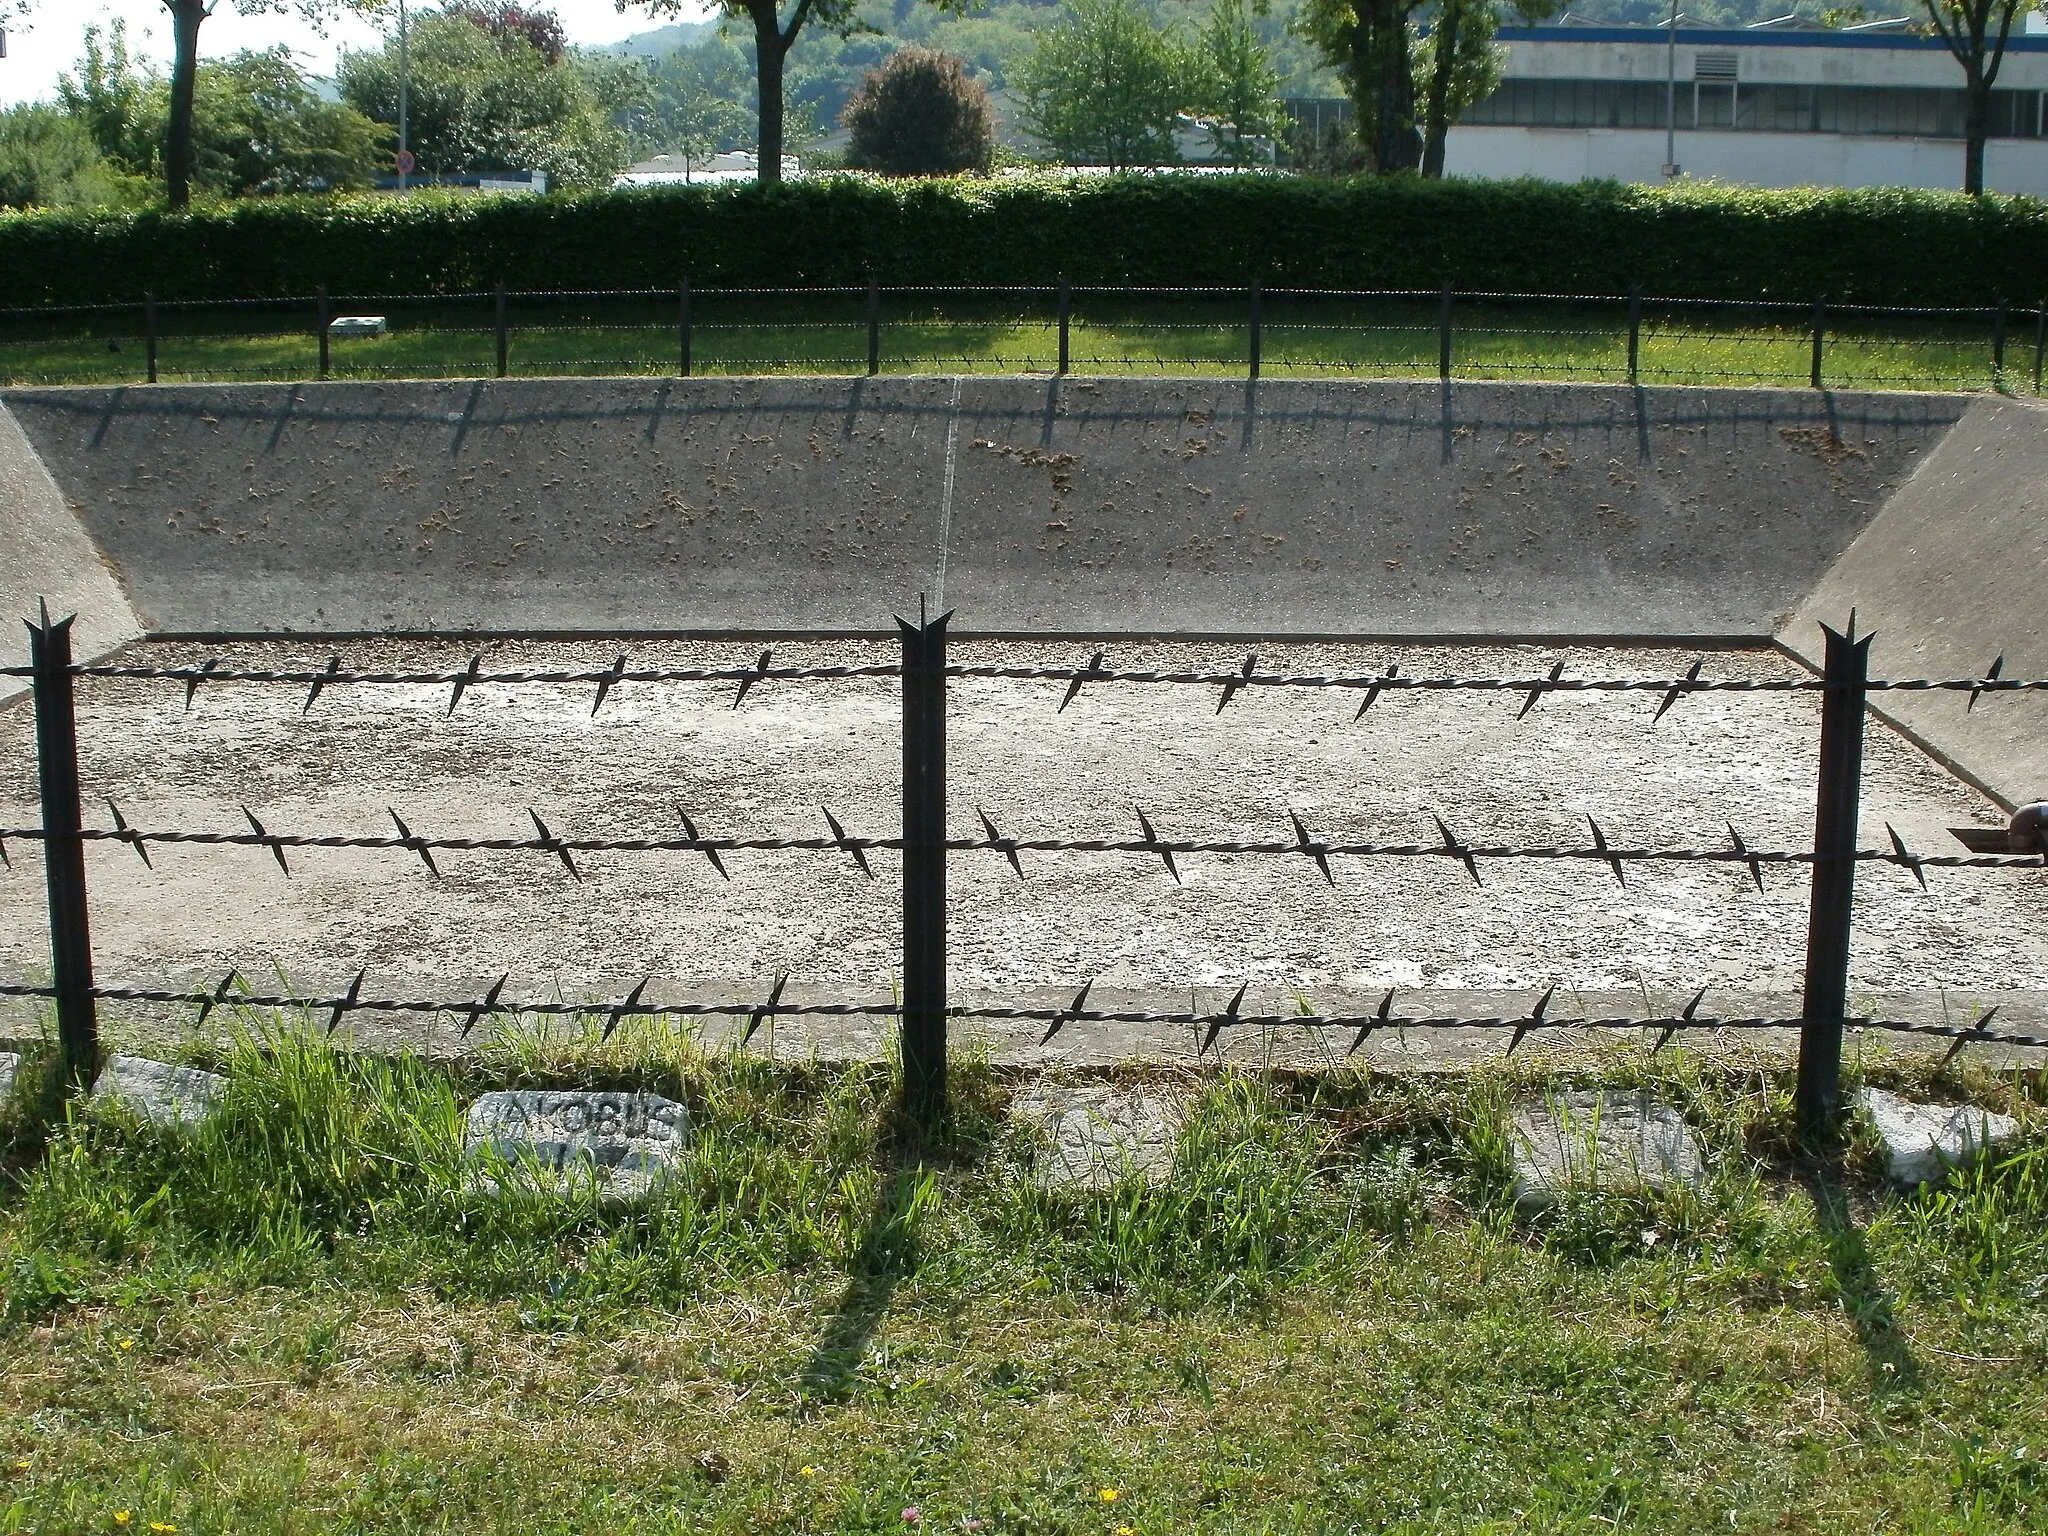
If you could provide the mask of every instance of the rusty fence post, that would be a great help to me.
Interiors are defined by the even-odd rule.
[[[327,380],[330,373],[330,330],[332,317],[329,295],[325,284],[317,288],[316,305],[316,315],[318,331],[318,379]]]
[[[1809,386],[1817,390],[1823,388],[1823,364],[1826,318],[1826,301],[1823,295],[1814,300],[1811,325]]]
[[[903,888],[902,901],[904,958],[901,1025],[904,1109],[912,1125],[934,1131],[945,1117],[947,1096],[947,927],[946,628],[950,613],[926,621],[921,606],[918,624],[899,618],[903,660],[902,781]]]
[[[880,350],[880,299],[879,286],[871,275],[868,285],[867,294],[867,322],[868,334],[867,357],[867,375],[872,376],[879,374]]]
[[[1059,373],[1067,373],[1067,329],[1073,320],[1073,289],[1067,286],[1067,274],[1059,273]],[[2036,365],[2033,373],[2040,374],[2040,365]],[[2039,388],[2033,393],[2041,393]]]
[[[1254,381],[1260,378],[1262,359],[1262,294],[1260,285],[1254,283],[1249,290],[1249,327],[1248,378]]]
[[[1439,319],[1439,381],[1447,381],[1451,378],[1453,347],[1453,289],[1447,281],[1442,289]]]
[[[495,284],[494,295],[495,376],[501,379],[507,377],[509,356],[509,342],[507,312],[507,294],[505,284],[501,280]]]
[[[158,383],[158,343],[159,331],[157,305],[153,291],[145,292],[144,303],[145,335],[147,382],[153,384]]]
[[[692,370],[692,298],[689,280],[686,275],[680,284],[679,295],[679,377],[690,378]]]
[[[45,867],[59,1045],[67,1084],[85,1084],[97,1068],[99,1051],[89,918],[81,831],[82,821],[71,639],[72,617],[51,621],[46,604],[41,607],[41,623],[29,623]]]
[[[1846,636],[1823,625],[1826,642],[1813,867],[1804,998],[1795,1099],[1800,1132],[1808,1141],[1821,1142],[1833,1134],[1840,1108],[1840,1068],[1848,986],[1870,636],[1855,639],[1853,614]]]
[[[1639,362],[1642,304],[1642,286],[1638,283],[1631,286],[1628,299],[1627,374],[1628,382],[1633,386],[1639,382]]]

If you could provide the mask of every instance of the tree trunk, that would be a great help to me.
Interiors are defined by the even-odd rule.
[[[780,183],[784,138],[784,68],[787,48],[773,0],[759,0],[748,8],[755,23],[758,85],[757,183],[774,184]]]
[[[173,211],[184,211],[189,205],[193,150],[193,115],[199,30],[206,17],[205,0],[171,0],[174,35],[174,51],[165,152],[168,207]]]
[[[1460,18],[1454,5],[1444,2],[1439,7],[1433,38],[1433,64],[1425,116],[1425,135],[1421,173],[1426,178],[1439,179],[1443,176],[1448,123],[1448,103],[1460,31]]]
[[[1417,167],[1422,146],[1415,125],[1414,81],[1409,48],[1408,20],[1413,0],[1370,0],[1360,8],[1366,12],[1375,85],[1375,120],[1370,141],[1376,170],[1381,175]]]
[[[1980,196],[1984,193],[1984,164],[1989,112],[1990,87],[1979,69],[1971,68],[1966,75],[1965,146],[1964,190],[1967,195]]]

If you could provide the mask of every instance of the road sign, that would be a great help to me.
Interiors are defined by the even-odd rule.
[[[412,152],[408,150],[400,150],[397,154],[395,160],[396,173],[402,176],[411,174],[415,170],[417,162]]]

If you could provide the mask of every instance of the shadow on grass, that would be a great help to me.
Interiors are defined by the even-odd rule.
[[[1893,1294],[1885,1288],[1870,1257],[1862,1228],[1858,1227],[1836,1166],[1808,1163],[1800,1174],[1814,1205],[1816,1224],[1824,1243],[1845,1313],[1867,1358],[1870,1390],[1874,1396],[1919,1389],[1922,1372],[1896,1317]]]
[[[800,1397],[808,1403],[841,1401],[848,1395],[875,1334],[903,1280],[917,1265],[917,1220],[930,1186],[929,1174],[916,1160],[892,1157],[863,1226],[862,1235],[849,1268],[849,1278],[800,1374]]]

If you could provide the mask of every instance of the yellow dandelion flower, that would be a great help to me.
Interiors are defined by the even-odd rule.
[[[800,1475],[807,1478],[815,1478],[819,1473],[819,1468],[813,1465],[807,1464],[800,1468]]]
[[[1114,1536],[1136,1536],[1133,1526],[1121,1525],[1115,1528]]]
[[[118,1347],[122,1352],[132,1351],[135,1347],[135,1340],[132,1338],[123,1338],[118,1342]]]
[[[114,1511],[113,1518],[116,1525],[125,1527],[132,1521],[132,1511],[125,1509]]]
[[[1117,1488],[1102,1488],[1099,1493],[1099,1499],[1104,1503],[1114,1503],[1122,1496]]]
[[[14,1470],[17,1472],[26,1472],[30,1470],[30,1463],[25,1460],[21,1460],[14,1463]]]
[[[172,1536],[178,1529],[174,1523],[154,1521],[149,1524],[149,1530],[159,1536]]]

